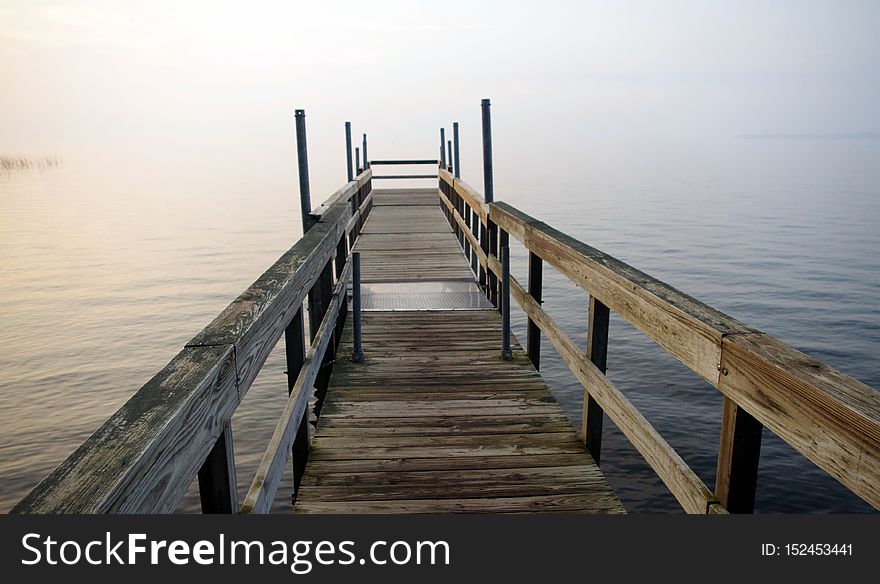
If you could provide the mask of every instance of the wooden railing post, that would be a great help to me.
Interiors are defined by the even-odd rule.
[[[337,245],[335,261],[335,275],[338,282],[345,268],[345,264],[347,260],[349,246],[347,242],[347,236],[343,232]],[[338,346],[343,330],[347,314],[347,302],[343,302],[341,306],[335,329],[335,341],[334,345]]]
[[[361,283],[360,260],[360,252],[353,252],[352,257],[352,289],[353,311],[353,351],[352,360],[357,363],[364,362],[364,354],[362,349],[361,336],[361,317]]]
[[[319,277],[309,293],[309,306],[310,338],[314,339],[330,303],[333,289],[333,262],[331,258],[325,265]],[[318,409],[321,405],[329,382],[331,366],[335,357],[335,344],[331,342],[323,357],[322,365],[315,382],[316,396],[318,400]]]
[[[607,366],[607,352],[610,311],[608,307],[591,295],[589,306],[589,319],[587,343],[587,356],[601,372],[605,373]],[[582,438],[588,450],[598,465],[600,461],[604,411],[589,392],[585,391],[584,396],[582,426]]]
[[[227,423],[222,433],[198,472],[198,480],[202,512],[206,514],[236,514],[238,510],[237,492],[231,424]]]
[[[289,396],[305,360],[306,349],[304,337],[304,321],[302,307],[301,305],[296,312],[291,322],[285,329],[285,349],[287,369],[287,380],[288,394]],[[299,485],[307,462],[309,450],[308,419],[308,412],[306,412],[299,423],[297,433],[292,446],[291,456],[293,468],[294,484],[294,493],[298,492]]]
[[[530,251],[529,253],[528,274],[528,293],[540,306],[542,299],[543,261],[541,257]],[[527,353],[536,370],[540,370],[541,340],[541,332],[538,326],[530,316],[528,321],[527,340]]]
[[[724,400],[720,443],[716,475],[715,495],[723,506],[731,513],[752,513],[754,509],[763,425],[726,396]]]
[[[498,258],[498,232],[497,225],[489,218],[488,223],[487,234],[488,254]],[[497,276],[493,271],[489,270],[487,275],[488,285],[488,295],[489,299],[495,307],[499,307],[498,298],[498,280]]]
[[[502,345],[501,356],[503,360],[509,361],[513,360],[510,337],[511,336],[510,327],[510,266],[509,249],[507,233],[501,230],[502,244],[500,249],[502,268],[502,284],[501,303],[502,321]]]

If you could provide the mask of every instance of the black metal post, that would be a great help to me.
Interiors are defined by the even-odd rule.
[[[363,167],[366,171],[370,166],[367,152],[367,134],[364,132],[362,141],[363,145],[363,163],[364,161]]]
[[[353,263],[352,284],[353,314],[353,361],[358,363],[363,362],[364,358],[361,339],[361,299],[360,280],[361,276],[360,271],[360,252],[352,252],[352,259]]]
[[[360,148],[356,147],[355,149],[356,165],[356,173],[358,176],[361,172],[360,153]]]
[[[348,182],[352,182],[353,178],[352,153],[351,130],[351,122],[346,121],[345,125],[346,153],[347,165],[347,174]]]
[[[487,98],[482,100],[481,104],[482,112],[482,131],[483,153],[484,179],[484,192],[485,202],[489,203],[494,201],[494,190],[493,171],[492,150],[491,127],[490,100]]]
[[[459,137],[459,123],[454,121],[453,126],[454,159],[453,162],[454,178],[460,178],[460,174]]]
[[[315,223],[315,219],[311,214],[311,209],[309,179],[307,146],[306,136],[305,115],[304,110],[299,109],[295,110],[296,132],[298,162],[300,193],[301,211],[303,230],[304,234]]]
[[[445,128],[440,128],[440,152],[441,156],[440,161],[440,167],[443,169],[447,168],[445,149],[446,140],[445,135]]]
[[[502,348],[501,355],[502,359],[509,361],[513,359],[510,341],[510,276],[509,253],[509,246],[505,245],[500,249],[502,268],[502,298],[501,302],[502,306]]]
[[[447,142],[448,152],[448,159],[450,167],[450,169],[454,171],[455,169],[453,165],[452,140],[448,140]]]

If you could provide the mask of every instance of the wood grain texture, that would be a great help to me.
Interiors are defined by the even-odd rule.
[[[511,276],[511,293],[526,313],[539,327],[584,387],[584,399],[592,397],[635,447],[688,513],[707,514],[709,505],[717,503],[715,496],[629,400],[574,343],[515,279]]]
[[[496,311],[421,312],[369,312],[364,314],[363,337],[366,361],[359,365],[342,358],[336,364],[294,511],[305,513],[553,512],[620,512],[624,510],[523,350],[516,344],[516,360],[507,363],[498,357],[500,317]],[[340,343],[340,356],[351,352],[351,332],[348,326]]]
[[[722,367],[728,373],[720,377],[719,390],[742,407],[766,427],[874,507],[880,509],[880,393],[823,363],[789,347],[777,339],[762,333],[724,337]]]
[[[299,427],[307,408],[309,399],[325,353],[333,337],[337,318],[346,294],[346,284],[351,272],[351,262],[346,260],[346,265],[333,292],[332,298],[314,338],[271,438],[241,508],[241,513],[267,513],[271,510],[272,504]]]
[[[225,428],[248,388],[325,264],[333,256],[351,213],[353,198],[369,194],[371,174],[368,170],[335,194],[335,203],[321,210],[319,222],[196,337],[51,474],[42,481],[12,510],[21,513],[172,513]]]
[[[172,513],[202,464],[211,451],[239,403],[236,387],[235,361],[232,346],[214,347],[187,347],[143,387],[68,458],[13,508],[12,513]]]
[[[726,335],[755,331],[755,329],[598,250],[579,241],[531,217],[504,203],[492,203],[489,210],[492,220],[522,242],[529,249],[610,308],[692,370],[715,386],[718,382],[722,338]]]

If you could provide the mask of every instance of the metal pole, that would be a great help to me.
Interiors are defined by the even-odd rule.
[[[308,161],[306,136],[305,115],[304,110],[298,109],[295,112],[296,132],[299,178],[301,211],[303,230],[304,234],[315,224],[315,220],[311,213]]]
[[[453,125],[454,159],[453,169],[455,178],[460,178],[460,174],[459,143],[459,126],[458,122],[454,122]]]
[[[509,254],[509,247],[505,246],[501,248],[502,272],[502,347],[501,358],[507,361],[513,360],[510,342],[510,277]]]
[[[363,166],[365,170],[369,168],[369,161],[367,153],[367,134],[364,132],[362,141],[363,143],[363,162],[364,162]]]
[[[361,314],[360,265],[360,252],[352,252],[353,269],[352,280],[353,316],[353,332],[354,348],[352,358],[354,362],[359,363],[363,362],[364,358],[361,339]]]
[[[448,156],[449,164],[452,170],[454,170],[453,164],[452,147],[452,142],[450,139],[448,142],[447,140],[448,152]]]
[[[356,171],[358,175],[361,173],[360,154],[360,150],[357,146],[355,149],[356,163]]]
[[[345,125],[346,153],[347,165],[347,172],[348,182],[352,182],[353,178],[352,155],[351,130],[351,122],[346,121]]]
[[[491,123],[490,103],[490,99],[486,98],[481,101],[482,115],[482,131],[483,153],[484,181],[484,192],[485,202],[489,203],[494,201],[493,163],[492,158]]]
[[[440,163],[441,168],[445,169],[447,165],[446,162],[445,146],[446,142],[445,133],[445,128],[440,128],[440,152],[441,156]]]

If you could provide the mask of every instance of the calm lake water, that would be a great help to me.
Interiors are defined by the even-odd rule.
[[[0,175],[0,503],[0,511],[6,511],[72,451],[222,309],[300,236],[294,163],[290,152],[261,164],[228,164],[218,159],[193,163],[121,161],[99,164],[69,159],[55,169]],[[710,151],[660,146],[651,154],[614,151],[599,159],[583,160],[574,148],[562,153],[496,152],[496,199],[510,202],[563,230],[876,387],[880,387],[880,141],[733,139]],[[721,395],[618,318],[610,324],[609,375],[707,483],[713,485],[721,414]],[[870,508],[765,430],[757,502],[759,512],[864,512]],[[239,489],[246,490],[286,397],[282,346],[272,355],[234,420]],[[602,460],[607,476],[630,511],[679,511],[678,505],[613,425],[607,421]],[[575,339],[585,338],[587,295],[546,267],[544,295],[547,309]],[[542,371],[573,422],[580,427],[581,388],[550,348],[544,347]],[[343,181],[342,170],[319,166],[313,153],[313,196],[316,204]],[[463,156],[464,179],[482,190],[478,142]],[[513,273],[525,278],[525,251],[514,245]],[[514,311],[515,332],[524,339],[524,318]],[[275,507],[283,509],[290,490],[283,488]],[[181,509],[198,509],[191,492]],[[383,157],[382,145],[370,146],[374,157]]]

